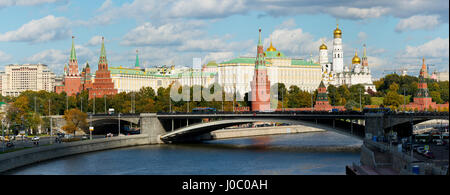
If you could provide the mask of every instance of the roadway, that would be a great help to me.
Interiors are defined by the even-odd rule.
[[[43,137],[40,137],[38,145],[34,144],[30,137],[25,139],[21,138],[16,138],[16,139],[12,141],[14,145],[13,147],[7,148],[6,145],[6,141],[3,145],[3,142],[0,142],[0,152],[12,150],[29,147],[29,148],[33,147],[37,147],[51,144],[51,143],[55,144],[55,138],[58,136],[49,137],[51,136],[47,136]],[[94,139],[105,138],[105,135],[92,135],[93,140]],[[83,135],[77,135],[74,137],[79,138],[83,137],[81,136]],[[89,139],[89,135],[87,135],[88,137]],[[4,149],[2,148],[5,147]]]

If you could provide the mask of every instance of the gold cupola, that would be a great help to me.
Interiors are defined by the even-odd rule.
[[[355,48],[355,55],[352,60],[352,64],[360,64],[361,62],[360,58],[357,56],[357,51]]]
[[[266,51],[277,51],[275,47],[273,47],[272,43],[272,39],[270,42],[270,44],[269,49],[268,47]]]
[[[327,46],[323,43],[319,48],[319,50],[327,50]]]
[[[337,23],[337,26],[335,30],[334,31],[334,38],[341,38],[342,34],[342,32],[339,28]]]

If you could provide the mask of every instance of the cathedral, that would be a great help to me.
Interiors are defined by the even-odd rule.
[[[362,58],[359,58],[356,49],[351,65],[344,66],[342,39],[342,33],[338,25],[334,31],[334,35],[332,55],[332,59],[331,63],[328,59],[328,49],[324,42],[319,48],[319,63],[322,67],[322,79],[325,85],[332,85],[336,86],[345,85],[349,86],[353,85],[362,84],[365,88],[366,92],[370,90],[376,93],[376,88],[372,81],[370,70],[368,64],[368,60],[366,54],[366,48],[365,44]]]

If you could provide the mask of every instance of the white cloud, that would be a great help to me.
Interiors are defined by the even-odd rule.
[[[279,29],[290,29],[295,27],[296,25],[296,23],[294,19],[292,18],[290,19],[286,19],[288,20],[282,21],[284,22],[275,28]]]
[[[245,4],[245,0],[229,0],[225,1],[219,0],[181,0],[183,1],[178,1],[172,5],[170,10],[168,14],[169,17],[181,17],[204,18],[220,18],[236,14],[241,14],[247,12],[248,7]]]
[[[434,28],[438,25],[440,24],[439,19],[439,15],[417,15],[404,19],[400,20],[395,29],[398,32],[402,32],[407,30],[411,30],[424,29],[429,30]]]
[[[43,18],[37,20],[33,20],[21,26],[19,29],[0,34],[0,41],[7,42],[28,42],[32,43],[45,42],[62,39],[66,38],[71,36],[72,32],[70,27],[69,20],[63,17],[57,17],[50,15]]]
[[[4,7],[15,6],[32,6],[42,4],[50,3],[63,2],[67,2],[67,0],[1,0],[0,3],[0,8]]]
[[[425,56],[425,57],[442,58],[448,58],[449,56],[449,38],[441,38],[439,37],[418,46],[406,46],[405,52],[400,56],[405,57],[418,58]]]
[[[363,32],[359,32],[357,35],[358,41],[360,43],[362,43],[366,41],[368,36],[367,33]]]
[[[389,12],[390,8],[382,7],[377,6],[377,7],[366,8],[348,7],[341,6],[337,7],[334,7],[330,8],[328,13],[329,13],[334,16],[339,18],[354,19],[362,19],[373,18],[377,18]]]
[[[203,65],[204,64],[210,61],[222,62],[226,60],[232,59],[232,58],[236,57],[234,53],[235,52],[211,52],[206,55],[202,61]]]
[[[102,42],[102,36],[94,36],[84,45],[89,46],[97,46],[101,44]]]
[[[166,46],[171,45],[179,45],[185,40],[187,40],[193,37],[203,36],[204,32],[196,28],[204,24],[203,23],[195,22],[187,22],[185,23],[170,23],[159,26],[155,26],[150,23],[146,23],[137,27],[126,34],[123,38],[121,44],[126,45],[141,46],[164,45]]]
[[[99,11],[104,11],[112,7],[112,0],[105,0],[104,2],[98,10]]]
[[[415,46],[406,46],[405,50],[400,52],[396,54],[395,59],[394,59],[397,64],[413,66],[413,67],[420,68],[422,61],[423,56],[426,60],[426,64],[434,64],[437,70],[448,70],[449,58],[449,38],[442,38],[438,37],[425,43],[421,45]]]
[[[0,62],[8,63],[11,59],[12,61],[12,57],[11,55],[6,53],[2,51],[0,51]]]

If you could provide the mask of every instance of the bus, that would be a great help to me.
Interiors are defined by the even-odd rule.
[[[207,113],[216,112],[216,109],[215,108],[207,107],[195,107],[197,108],[193,108],[192,111],[194,113]]]
[[[427,134],[417,134],[419,135],[415,135],[415,142],[418,143],[428,143],[429,141],[429,137],[431,137]]]
[[[114,108],[109,108],[108,113],[109,115],[113,115],[114,113]]]

